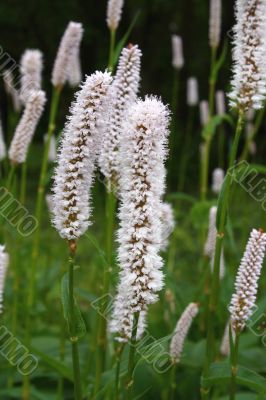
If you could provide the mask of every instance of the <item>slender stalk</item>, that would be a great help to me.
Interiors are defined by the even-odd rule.
[[[78,337],[70,335],[70,339],[72,351],[72,362],[73,366],[74,382],[75,400],[82,400],[82,389],[79,358],[78,345]],[[74,312],[75,308],[74,289],[74,273],[75,259],[76,247],[74,243],[70,244],[69,267],[68,281],[69,301],[69,306],[70,322],[73,327],[74,325]]]
[[[26,201],[26,197],[27,173],[27,161],[25,161],[22,165],[21,172],[21,176],[20,193],[20,202],[24,205]]]
[[[208,182],[209,162],[209,157],[211,142],[211,138],[209,138],[204,141],[202,149],[201,160],[201,180],[200,195],[201,201],[205,201],[207,196],[208,186]]]
[[[10,167],[6,182],[6,187],[8,191],[9,189],[9,192],[12,188],[12,185],[16,169],[16,165],[12,163]]]
[[[170,393],[169,400],[174,400],[176,396],[176,387],[177,389],[176,379],[177,365],[178,364],[174,363],[171,369],[170,378],[170,387],[169,389]]]
[[[59,353],[60,361],[63,362],[65,358],[65,341],[66,343],[65,334],[65,321],[63,317],[63,315],[60,322],[60,334]],[[57,400],[63,400],[64,398],[64,379],[60,374],[59,376],[57,390]],[[62,264],[61,270],[62,268],[62,276],[64,271]]]
[[[103,286],[102,293],[103,299],[100,305],[100,311],[98,315],[98,325],[97,344],[96,367],[95,379],[94,392],[95,397],[100,387],[101,375],[104,369],[105,365],[105,361],[107,341],[107,322],[105,316],[104,317],[106,304],[105,301],[105,295],[109,293],[110,281],[111,274],[112,270],[113,246],[113,242],[115,219],[116,202],[116,198],[113,192],[106,192],[106,241],[105,245],[106,257],[107,263],[104,268],[105,268],[103,276]]]
[[[216,47],[212,47],[211,50],[211,66],[210,70],[209,89],[209,112],[211,117],[214,113],[215,95],[215,90],[217,77],[215,73],[215,68],[217,52],[217,48]]]
[[[214,324],[219,298],[219,290],[220,262],[225,230],[226,219],[228,210],[228,203],[230,191],[230,181],[227,175],[223,195],[223,201],[219,202],[218,206],[217,215],[219,215],[219,224],[217,228],[217,232],[215,248],[214,264],[209,305],[209,310],[207,332],[207,336],[206,353],[204,369],[203,373],[205,377],[209,374],[210,365],[213,360],[215,355]],[[236,158],[240,137],[243,129],[244,119],[244,113],[240,110],[233,143],[230,154],[229,164],[229,168],[233,168]],[[202,387],[202,399],[208,399],[209,388]]]
[[[179,69],[174,69],[173,85],[172,96],[172,101],[171,105],[172,115],[170,137],[169,142],[169,147],[170,151],[169,160],[170,170],[174,170],[175,166],[174,161],[175,163],[176,157],[176,151],[179,147],[179,141],[180,139],[177,134],[177,113],[178,103],[179,85],[179,81],[180,73]]]
[[[135,354],[137,338],[137,332],[139,316],[139,312],[134,314],[134,318],[133,322],[131,338],[130,342],[130,346],[128,362],[128,367],[126,379],[126,398],[127,400],[131,400],[132,396],[134,381],[133,375],[135,364],[134,359],[135,361]]]
[[[255,124],[253,130],[250,135],[246,138],[245,144],[241,155],[240,158],[240,160],[247,160],[249,153],[250,145],[256,136],[262,123],[265,113],[266,107],[263,107],[258,113],[255,120]]]
[[[112,73],[114,66],[114,53],[116,38],[116,30],[110,30],[110,42],[109,55],[108,68]]]
[[[218,128],[218,164],[220,168],[224,169],[225,159],[225,133],[223,127],[224,126],[222,126]]]
[[[238,334],[236,334],[234,342],[234,347],[231,352],[231,373],[230,392],[230,400],[235,400],[236,390],[236,380],[237,372],[238,356],[238,352],[240,335]]]
[[[121,359],[124,348],[124,344],[118,346],[116,353],[116,365],[115,382],[115,400],[119,400],[119,385],[120,373]]]

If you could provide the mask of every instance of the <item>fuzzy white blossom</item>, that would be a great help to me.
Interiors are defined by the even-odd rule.
[[[53,191],[54,195],[53,201],[54,205],[53,209],[54,217],[53,222],[61,237],[70,240],[76,240],[88,229],[91,210],[90,203],[90,190],[92,183],[96,157],[97,140],[99,120],[101,116],[102,106],[103,100],[107,93],[111,80],[110,74],[106,72],[102,73],[98,71],[92,75],[88,76],[77,93],[76,98],[70,109],[70,116],[65,126],[60,145],[54,179]]]
[[[229,309],[231,317],[232,325],[233,330],[238,333],[244,329],[246,322],[253,313],[258,289],[258,282],[262,267],[264,255],[265,255],[266,235],[262,230],[253,229],[251,233],[242,259],[237,274],[235,284],[235,292],[232,297]]]
[[[148,305],[156,302],[158,296],[157,292],[163,288],[162,258],[159,254],[163,229],[161,220],[162,198],[165,188],[165,170],[164,163],[167,152],[166,148],[169,131],[169,112],[162,102],[154,97],[146,97],[144,101],[140,100],[130,108],[121,145],[121,205],[119,213],[120,227],[118,234],[119,248],[118,256],[120,267],[120,281],[118,287],[118,294],[115,301],[112,321],[110,325],[110,330],[126,340],[132,327],[132,315],[137,312],[146,313]]]
[[[82,38],[83,32],[83,28],[81,23],[73,22],[69,22],[67,27],[61,40],[55,61],[52,73],[52,82],[53,86],[59,88],[63,86],[67,80],[69,75],[69,71],[74,60],[78,55],[80,44]]]
[[[13,70],[11,69],[6,69],[3,73],[3,77],[5,89],[7,94],[11,97],[13,105],[15,112],[20,112],[21,108],[21,101],[19,93],[15,86],[14,79]]]
[[[194,77],[190,77],[187,82],[187,105],[190,106],[195,106],[197,105],[199,101],[198,90],[198,82],[196,78]]]
[[[67,80],[70,86],[73,88],[78,87],[82,80],[82,73],[80,55],[80,51],[78,51],[77,54],[74,55],[72,60],[69,64],[69,66],[67,76]]]
[[[6,274],[9,262],[9,257],[5,250],[5,246],[1,245],[0,246],[0,315],[3,311],[3,301],[4,289]]]
[[[176,35],[172,35],[172,66],[176,69],[181,69],[184,65],[183,46],[182,38],[180,36]]]
[[[161,206],[161,216],[162,230],[161,249],[162,251],[166,250],[166,249],[168,245],[168,239],[172,232],[174,231],[175,225],[174,211],[172,206],[168,203],[164,202]]]
[[[121,17],[124,0],[108,0],[107,9],[107,24],[109,28],[111,31],[115,31],[118,27]]]
[[[212,189],[213,193],[218,194],[220,193],[224,179],[224,170],[220,168],[215,168],[212,175]]]
[[[53,216],[54,212],[53,213],[54,205],[54,201],[53,194],[46,194],[46,196],[45,197],[48,210],[51,216]]]
[[[210,47],[215,48],[219,47],[221,32],[221,19],[222,7],[221,0],[210,0],[210,6],[209,27],[209,39]]]
[[[56,139],[54,135],[52,135],[50,139],[50,143],[49,147],[48,158],[49,162],[54,162],[56,160],[57,152]],[[46,133],[44,136],[44,141],[46,144],[48,137],[48,136]]]
[[[197,314],[200,306],[196,303],[190,303],[186,308],[178,321],[173,334],[170,345],[170,355],[174,363],[178,363],[181,357],[184,345],[185,340],[187,336],[192,323]]]
[[[210,259],[211,264],[211,268],[213,271],[214,264],[215,248],[217,232],[216,224],[217,208],[218,207],[214,206],[210,208],[209,217],[209,225],[207,239],[205,243],[204,250],[204,255]],[[224,253],[223,249],[222,249],[220,261],[220,276],[221,280],[223,278],[225,273],[224,258]]]
[[[26,159],[29,146],[31,142],[37,126],[43,112],[46,99],[45,93],[42,91],[33,91],[30,95],[25,108],[22,116],[16,128],[8,153],[9,158],[14,164],[23,163]]]
[[[226,112],[225,96],[224,91],[220,90],[216,92],[216,109],[217,115],[224,115]]]
[[[6,156],[6,147],[5,143],[3,129],[2,122],[0,119],[0,161],[2,161]]]
[[[266,89],[266,37],[265,33],[266,29],[266,5],[265,0],[236,0],[236,24],[234,28],[234,43],[233,58],[234,64],[233,69],[232,90],[230,94],[231,105],[238,107],[246,112],[249,108],[258,109],[262,108],[265,97]]]
[[[21,58],[20,65],[20,81],[21,85],[20,92],[20,98],[24,106],[27,102],[32,91],[39,91],[41,88],[41,78],[43,66],[43,56],[41,52],[37,49],[26,49]]]
[[[140,64],[141,52],[137,45],[134,46],[130,45],[128,47],[123,49],[119,60],[117,72],[106,102],[105,108],[103,128],[102,142],[99,159],[99,164],[102,172],[106,178],[108,183],[108,189],[111,190],[111,184],[117,185],[121,167],[118,155],[119,153],[120,143],[124,128],[124,122],[128,108],[136,101],[140,78]]]
[[[199,105],[200,107],[200,121],[203,128],[208,122],[209,120],[209,104],[207,100],[202,100]]]

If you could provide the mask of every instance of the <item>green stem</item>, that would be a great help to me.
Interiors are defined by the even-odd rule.
[[[117,30],[113,29],[111,30],[110,31],[110,42],[109,55],[108,68],[112,73],[114,66],[114,53],[116,38],[116,31]]]
[[[134,315],[131,338],[130,342],[130,346],[128,362],[128,367],[126,379],[126,398],[127,400],[131,400],[132,396],[134,381],[133,375],[135,364],[135,354],[137,338],[137,332],[139,317],[139,312],[134,314]]]
[[[119,346],[116,353],[116,365],[115,382],[115,400],[119,400],[119,385],[120,373],[121,359],[124,348],[124,344],[123,344]]]
[[[241,155],[240,158],[240,160],[247,160],[249,153],[250,145],[256,136],[262,123],[265,113],[266,107],[263,107],[258,113],[255,120],[255,124],[253,130],[250,135],[246,138],[245,144]]]
[[[27,161],[25,161],[22,165],[21,172],[21,176],[20,193],[20,202],[24,205],[25,205],[26,199],[27,175]]]
[[[236,334],[234,342],[234,346],[231,352],[231,372],[230,391],[230,400],[235,400],[236,390],[236,380],[237,372],[238,356],[238,352],[240,335],[238,334]]]
[[[209,157],[211,142],[211,138],[209,138],[204,141],[202,149],[201,160],[201,180],[200,195],[201,201],[205,201],[207,196],[208,184],[209,163]]]
[[[220,168],[224,169],[225,157],[224,151],[225,149],[225,133],[223,127],[220,127],[218,130],[218,164]]]
[[[217,228],[217,233],[215,247],[214,263],[209,305],[209,310],[207,332],[206,357],[205,356],[204,375],[206,378],[209,374],[210,365],[214,358],[215,354],[214,322],[216,318],[217,308],[219,297],[220,266],[221,255],[225,231],[226,219],[228,211],[228,203],[230,191],[230,180],[227,174],[223,194],[223,200],[218,203],[217,215],[219,215],[219,224]],[[240,110],[233,143],[230,154],[229,165],[230,169],[234,167],[240,138],[243,129],[244,119],[244,113]],[[202,399],[208,399],[208,388],[202,387]]]
[[[176,387],[177,389],[176,379],[177,365],[178,364],[174,363],[171,369],[170,378],[170,387],[169,389],[170,393],[169,400],[174,400],[176,397]]]
[[[209,111],[210,117],[212,117],[214,113],[215,95],[215,90],[217,78],[216,74],[213,72],[216,70],[214,70],[216,62],[217,49],[218,48],[214,47],[212,48],[211,49],[211,65],[210,70],[209,89]]]
[[[107,322],[105,316],[105,310],[106,304],[105,299],[105,295],[109,293],[110,279],[112,271],[113,255],[113,241],[115,220],[116,200],[115,194],[111,191],[106,193],[106,241],[105,246],[107,263],[104,268],[105,268],[103,276],[103,286],[102,293],[103,299],[100,305],[100,311],[98,315],[98,325],[97,344],[96,367],[95,377],[94,392],[94,397],[98,393],[100,386],[101,379],[101,375],[104,369],[105,365],[105,361],[107,342]]]
[[[6,182],[6,187],[8,191],[11,191],[12,187],[12,185],[16,169],[16,164],[14,164],[12,163],[10,167]]]
[[[70,336],[70,339],[72,351],[72,362],[73,366],[74,382],[75,400],[82,400],[82,389],[79,358],[78,345],[78,337],[74,336]],[[68,283],[69,299],[69,306],[70,322],[73,327],[75,323],[74,318],[74,308],[75,304],[74,293],[74,276],[75,254],[75,250],[70,250],[69,263],[69,273],[68,275],[69,279]]]

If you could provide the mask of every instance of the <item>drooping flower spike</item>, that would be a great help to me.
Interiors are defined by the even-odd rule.
[[[171,340],[170,347],[170,355],[174,363],[178,363],[181,357],[184,345],[185,340],[187,336],[192,323],[198,312],[199,308],[199,304],[195,303],[190,303],[184,311],[177,323]]]
[[[41,76],[43,68],[43,56],[41,52],[37,49],[27,49],[23,54],[21,58],[20,65],[20,78],[21,84],[20,93],[20,97],[24,106],[25,106],[27,102],[32,91],[39,91],[41,88],[41,81],[42,77]]]
[[[250,108],[257,109],[262,108],[266,92],[266,37],[265,33],[266,29],[266,5],[264,0],[236,0],[236,24],[234,28],[234,43],[233,58],[234,64],[233,69],[232,90],[229,96],[231,100],[231,106],[236,107],[245,112]]]
[[[117,30],[121,18],[123,3],[124,5],[124,0],[108,0],[107,9],[107,24],[110,30],[113,31]]]
[[[222,7],[221,0],[210,0],[210,6],[209,27],[209,43],[211,48],[216,48],[219,46],[221,33],[221,17]]]
[[[64,85],[68,78],[70,69],[74,59],[78,56],[79,48],[83,33],[83,28],[81,23],[73,22],[69,22],[67,27],[61,40],[57,55],[55,61],[52,73],[52,83],[55,88],[60,88]]]
[[[87,229],[89,224],[91,209],[89,202],[90,198],[90,193],[97,154],[97,146],[99,130],[99,119],[101,115],[103,101],[107,93],[111,80],[110,74],[106,73],[97,72],[86,78],[86,79],[77,93],[75,101],[72,105],[70,111],[70,116],[65,126],[60,146],[55,173],[53,189],[54,196],[53,201],[54,225],[61,237],[70,241],[78,239]]]
[[[14,136],[11,143],[8,154],[9,158],[13,164],[19,164],[25,162],[26,160],[28,149],[31,142],[37,126],[43,112],[46,99],[45,93],[42,91],[33,91],[30,95],[25,108],[23,114],[17,127],[15,131]]]
[[[261,230],[253,229],[251,233],[242,259],[237,274],[235,285],[235,292],[232,297],[229,309],[231,317],[232,327],[236,333],[240,333],[244,328],[248,319],[249,319],[253,312],[256,301],[258,287],[258,283],[265,253],[266,241],[266,234]]]
[[[144,101],[140,100],[130,108],[125,126],[125,134],[122,138],[121,147],[121,205],[119,213],[120,227],[118,234],[119,247],[120,281],[114,308],[113,317],[110,327],[111,331],[123,337],[126,333],[131,331],[133,314],[137,312],[146,312],[148,305],[155,302],[158,297],[157,293],[163,288],[162,259],[159,254],[161,245],[162,231],[161,211],[162,203],[162,197],[165,187],[165,171],[164,162],[167,154],[166,147],[169,130],[169,113],[167,108],[157,99],[153,97],[146,97]],[[124,314],[120,311],[124,308]]]
[[[100,150],[99,164],[102,172],[106,178],[109,191],[113,187],[117,187],[121,168],[118,153],[119,155],[120,144],[124,129],[124,122],[127,117],[128,108],[136,101],[140,78],[140,66],[141,52],[137,46],[130,45],[123,49],[119,60],[117,72],[108,97],[105,107],[103,129],[101,151]]]

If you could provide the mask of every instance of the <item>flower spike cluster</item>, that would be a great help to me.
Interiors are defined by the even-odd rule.
[[[199,100],[198,93],[198,82],[196,78],[194,77],[190,77],[187,82],[187,105],[192,107],[197,105]]]
[[[123,3],[124,5],[124,0],[108,0],[107,9],[107,24],[109,28],[111,31],[115,31],[118,27],[121,18]]]
[[[0,246],[0,315],[3,311],[3,297],[5,280],[7,268],[8,268],[9,258],[8,254],[5,251],[5,246],[1,245]]]
[[[90,190],[92,183],[96,157],[97,141],[99,118],[101,115],[103,100],[107,93],[111,81],[111,77],[109,73],[96,72],[92,75],[87,77],[85,82],[77,93],[75,101],[71,107],[69,119],[65,126],[60,146],[55,173],[53,189],[54,196],[53,201],[54,206],[53,209],[54,217],[53,222],[61,237],[70,240],[75,240],[85,233],[89,225],[90,211]]]
[[[55,61],[52,73],[52,83],[54,87],[59,88],[63,86],[68,79],[69,71],[73,64],[73,60],[78,56],[79,48],[83,33],[83,28],[81,23],[73,22],[69,22],[65,32],[61,40],[57,55]]]
[[[161,245],[162,233],[161,209],[162,205],[161,200],[165,187],[165,170],[164,163],[167,153],[166,146],[169,133],[169,114],[168,110],[161,101],[153,97],[146,97],[144,101],[140,100],[130,108],[123,138],[121,144],[121,205],[119,213],[120,227],[118,234],[119,247],[120,281],[114,307],[113,318],[110,326],[110,330],[126,340],[132,327],[132,315],[137,312],[145,313],[149,304],[156,302],[158,296],[157,292],[163,288],[162,259],[159,254]]]
[[[258,109],[262,108],[265,97],[266,89],[266,37],[265,33],[266,29],[266,7],[265,0],[236,0],[236,24],[234,28],[234,44],[233,57],[234,65],[233,69],[232,90],[230,94],[231,105],[240,109],[244,112],[251,108]]]
[[[110,190],[111,184],[117,186],[120,170],[120,164],[118,158],[120,143],[124,128],[123,125],[128,108],[136,101],[140,78],[140,64],[141,52],[137,46],[129,45],[128,47],[123,49],[119,61],[117,72],[107,100],[105,113],[103,138],[99,160],[99,164],[102,172],[106,178],[108,183],[108,189]]]
[[[170,355],[174,363],[178,363],[180,360],[184,345],[185,340],[187,336],[192,323],[198,312],[199,308],[199,304],[195,303],[190,303],[184,311],[177,323],[171,340],[170,347]]]
[[[218,47],[220,42],[221,28],[221,15],[222,9],[221,0],[210,0],[210,7],[209,28],[209,39],[210,47],[212,48],[216,48]]]
[[[21,84],[20,93],[21,101],[25,106],[32,91],[37,91],[41,89],[41,77],[43,66],[43,57],[42,53],[38,50],[32,49],[27,49],[23,54],[21,58],[20,67],[20,73],[21,79],[20,77]]]
[[[179,70],[180,69],[184,66],[183,45],[182,39],[180,36],[176,35],[172,35],[172,65],[175,69]]]
[[[241,261],[238,271],[235,283],[235,292],[232,297],[229,309],[231,317],[232,325],[233,330],[238,333],[244,329],[246,322],[249,318],[252,315],[256,300],[258,285],[258,280],[260,275],[265,253],[266,241],[266,234],[261,230],[253,229],[247,244],[244,255]]]
[[[27,156],[27,152],[37,126],[43,112],[46,99],[45,93],[42,91],[34,91],[36,92],[31,92],[22,116],[18,125],[15,131],[14,136],[11,143],[8,154],[10,159],[12,163],[17,164],[25,162]]]

